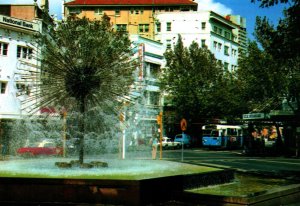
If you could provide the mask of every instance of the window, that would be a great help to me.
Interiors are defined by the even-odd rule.
[[[222,48],[222,44],[220,43],[218,43],[218,51],[221,51]]]
[[[166,7],[165,10],[167,12],[173,12],[173,8],[171,7]]]
[[[201,25],[202,30],[205,30],[206,26],[206,22],[202,22]]]
[[[165,30],[170,31],[171,31],[171,26],[172,26],[171,22],[167,22],[167,29]]]
[[[1,94],[4,94],[6,90],[6,87],[7,83],[5,82],[0,82],[0,90]]]
[[[79,8],[69,8],[69,13],[72,14],[80,14],[81,13],[81,9]]]
[[[158,92],[149,92],[149,98],[150,102],[148,102],[152,105],[159,105],[159,101],[160,93]]]
[[[149,76],[153,78],[158,78],[160,73],[160,65],[156,64],[150,63],[150,75]]]
[[[32,59],[33,49],[28,47],[18,46],[17,47],[17,58],[28,59]]]
[[[232,49],[231,54],[233,56],[235,56],[235,49]]]
[[[8,50],[8,44],[3,42],[0,42],[0,55],[2,55],[7,56]]]
[[[115,14],[116,16],[120,16],[120,9],[115,9]]]
[[[166,47],[167,49],[171,49],[171,40],[166,40]]]
[[[223,31],[221,28],[218,28],[218,34],[221,35],[222,35]]]
[[[182,6],[181,8],[180,6],[180,11],[190,11],[190,7],[186,6]]]
[[[224,70],[227,71],[228,71],[229,63],[225,62],[224,63]]]
[[[201,42],[201,47],[206,47],[206,43],[205,45],[206,40],[204,39],[202,39]]]
[[[232,49],[232,56],[236,57],[235,56],[237,55],[237,50],[236,49]]]
[[[127,31],[127,24],[116,24],[116,30],[119,31]]]
[[[213,48],[216,49],[217,49],[217,44],[218,44],[215,40],[213,43]]]
[[[228,46],[224,46],[224,55],[230,56],[229,55],[229,47]]]
[[[217,26],[213,26],[213,30],[216,34],[218,30],[218,27]]]
[[[130,10],[130,14],[134,14],[138,15],[139,14],[143,14],[144,12],[144,8],[131,8]]]
[[[231,40],[231,33],[226,31],[224,32],[225,38],[226,38],[230,40]]]
[[[139,24],[139,32],[141,33],[145,32],[149,32],[149,24]]]
[[[156,32],[161,32],[161,23],[159,22],[157,23],[156,24]]]
[[[101,8],[96,8],[95,10],[95,14],[99,15],[103,15],[103,9]]]

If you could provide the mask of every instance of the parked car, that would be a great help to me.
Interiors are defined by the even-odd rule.
[[[184,144],[184,147],[190,147],[192,143],[192,139],[190,135],[184,133],[184,134],[178,134],[175,136],[174,140],[175,142],[179,142]],[[182,136],[182,135],[183,135],[183,139]]]
[[[56,145],[57,144],[53,141],[47,140],[43,140],[43,141],[30,144],[28,146],[22,147],[17,150],[17,154],[26,157],[31,157],[43,155],[51,155],[58,156],[63,155],[63,148]]]
[[[172,140],[172,139],[167,137],[163,137],[162,140],[162,148],[165,149],[177,149],[181,147],[181,142],[173,141]],[[160,143],[158,143],[158,146],[160,146]]]

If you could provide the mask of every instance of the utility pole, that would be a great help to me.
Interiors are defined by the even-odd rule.
[[[163,127],[162,121],[163,117],[163,113],[161,111],[158,116],[157,114],[157,123],[160,127],[159,126],[160,141],[160,159],[162,159],[162,143]]]

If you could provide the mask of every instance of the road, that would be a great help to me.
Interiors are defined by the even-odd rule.
[[[287,178],[291,178],[300,180],[300,158],[296,158],[276,157],[263,157],[247,156],[243,155],[241,151],[236,150],[228,151],[217,150],[195,149],[184,149],[182,154],[182,150],[163,150],[163,159],[168,160],[181,162],[183,158],[183,162],[192,164],[201,165],[220,168],[227,168],[234,169],[241,172],[256,173],[265,175],[270,176],[277,176]]]

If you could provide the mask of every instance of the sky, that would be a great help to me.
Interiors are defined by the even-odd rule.
[[[278,5],[268,8],[260,8],[258,3],[251,3],[251,0],[195,0],[198,4],[198,9],[211,10],[222,15],[231,14],[235,15],[239,15],[246,18],[248,38],[254,41],[253,31],[254,33],[255,22],[256,16],[266,16],[269,20],[269,21],[275,25],[277,25],[278,19],[283,17],[282,12],[284,8],[285,4]],[[62,13],[61,5],[63,0],[49,0],[50,8],[50,14],[56,15],[58,19],[61,19]],[[31,4],[35,1],[31,0],[0,0],[0,4]],[[41,0],[37,0],[38,4],[39,4]]]

